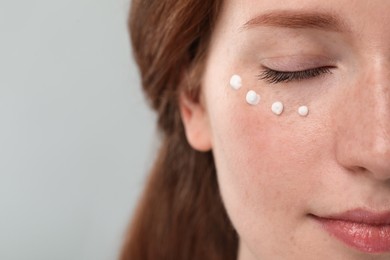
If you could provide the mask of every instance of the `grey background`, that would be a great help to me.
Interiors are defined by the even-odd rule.
[[[124,233],[154,156],[157,145],[155,134],[154,116],[148,109],[140,91],[138,72],[132,60],[126,24],[129,0],[0,0],[0,260],[24,259],[43,260],[50,259],[83,260],[116,259]]]

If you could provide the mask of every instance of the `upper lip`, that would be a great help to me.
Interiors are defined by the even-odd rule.
[[[327,219],[344,221],[351,222],[366,224],[371,225],[389,225],[390,223],[390,210],[388,211],[371,211],[360,208],[349,210],[348,211],[338,214],[326,216],[322,216],[319,218]]]

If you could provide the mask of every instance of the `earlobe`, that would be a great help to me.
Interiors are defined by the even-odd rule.
[[[212,146],[211,143],[211,139],[209,125],[206,111],[200,102],[193,101],[183,93],[180,96],[180,110],[181,116],[185,129],[186,136],[189,143],[195,150],[201,151],[205,152],[211,150]]]

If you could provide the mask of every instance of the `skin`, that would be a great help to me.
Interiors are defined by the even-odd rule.
[[[194,103],[183,95],[181,99],[181,110],[188,140],[195,149],[202,151],[212,150],[215,158],[218,179],[224,204],[240,239],[239,260],[290,259],[390,259],[390,253],[370,254],[361,252],[330,236],[310,215],[325,216],[343,212],[350,209],[362,208],[374,211],[390,210],[390,52],[389,14],[390,0],[330,0],[326,1],[308,0],[226,0],[213,35],[202,84],[201,102]],[[289,28],[269,26],[254,26],[243,30],[243,24],[255,17],[271,10],[290,10],[330,12],[340,17],[347,26],[347,30],[339,32],[309,28]],[[333,65],[332,72],[313,78],[285,83],[272,84],[257,78],[265,66],[278,70],[300,70]],[[244,101],[247,90],[254,90],[261,95],[260,105],[250,106]],[[229,80],[232,74],[240,74],[243,80],[243,87],[236,91],[229,87]],[[276,117],[270,109],[274,101],[282,101],[285,109],[282,115]],[[301,118],[296,111],[301,104],[309,107],[309,115]]]

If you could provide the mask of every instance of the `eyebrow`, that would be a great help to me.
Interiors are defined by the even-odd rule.
[[[299,29],[318,29],[322,30],[340,32],[347,31],[347,27],[344,21],[341,20],[340,17],[333,13],[319,12],[295,11],[285,10],[280,11],[274,11],[263,14],[256,17],[252,19],[245,23],[242,27],[243,29],[247,29],[259,26],[280,27],[284,28]]]

